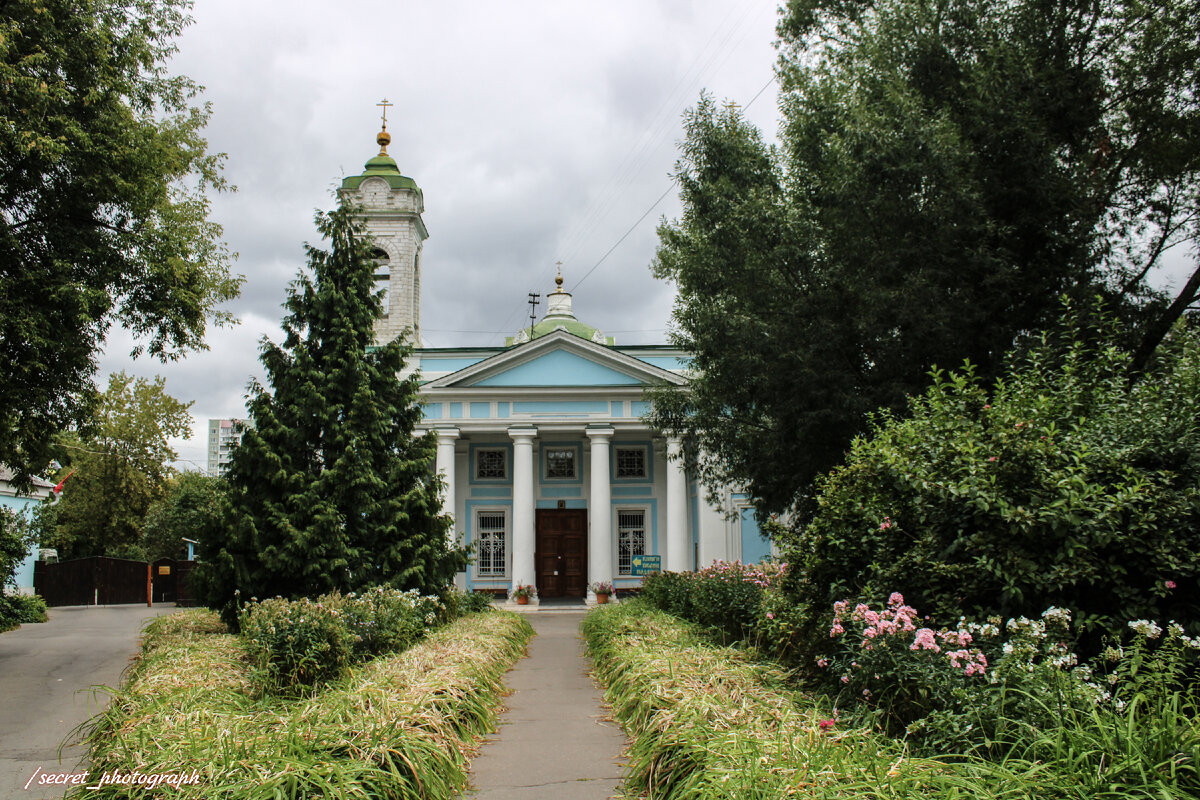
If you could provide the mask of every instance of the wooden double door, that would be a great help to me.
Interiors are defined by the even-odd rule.
[[[537,509],[536,514],[536,543],[535,558],[538,595],[542,598],[565,597],[585,597],[587,588],[587,511],[583,509]]]

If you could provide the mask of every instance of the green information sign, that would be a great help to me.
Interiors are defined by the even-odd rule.
[[[636,577],[639,576],[644,576],[661,571],[661,556],[657,555],[643,555],[639,556],[633,556],[631,560],[631,575]]]

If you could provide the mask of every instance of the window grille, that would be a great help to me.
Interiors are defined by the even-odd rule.
[[[504,511],[488,511],[478,513],[478,531],[476,573],[477,577],[490,577],[503,576],[506,571],[506,557],[505,550],[506,536],[505,515]]]
[[[501,449],[491,449],[489,450],[478,450],[476,455],[477,463],[476,479],[503,479],[507,477],[506,468],[506,451]]]
[[[618,510],[618,575],[632,575],[632,560],[634,556],[645,555],[645,510]]]
[[[546,453],[546,479],[572,479],[576,477],[576,450],[572,448],[547,448]]]
[[[616,478],[645,478],[647,474],[646,465],[646,452],[644,448],[616,448]]]

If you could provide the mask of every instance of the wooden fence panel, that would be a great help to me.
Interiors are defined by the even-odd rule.
[[[44,598],[49,606],[143,603],[147,601],[147,562],[103,557],[90,557],[53,564],[39,562],[35,564],[34,586],[36,592]]]

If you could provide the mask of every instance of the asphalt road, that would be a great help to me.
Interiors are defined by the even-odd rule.
[[[95,685],[119,686],[123,671],[137,650],[141,627],[151,617],[175,611],[173,603],[148,607],[144,605],[52,608],[48,623],[26,625],[0,635],[0,800],[37,800],[60,797],[67,790],[65,785],[38,785],[43,776],[83,772],[84,749],[71,734],[82,723],[107,706],[108,695],[91,691]]]

